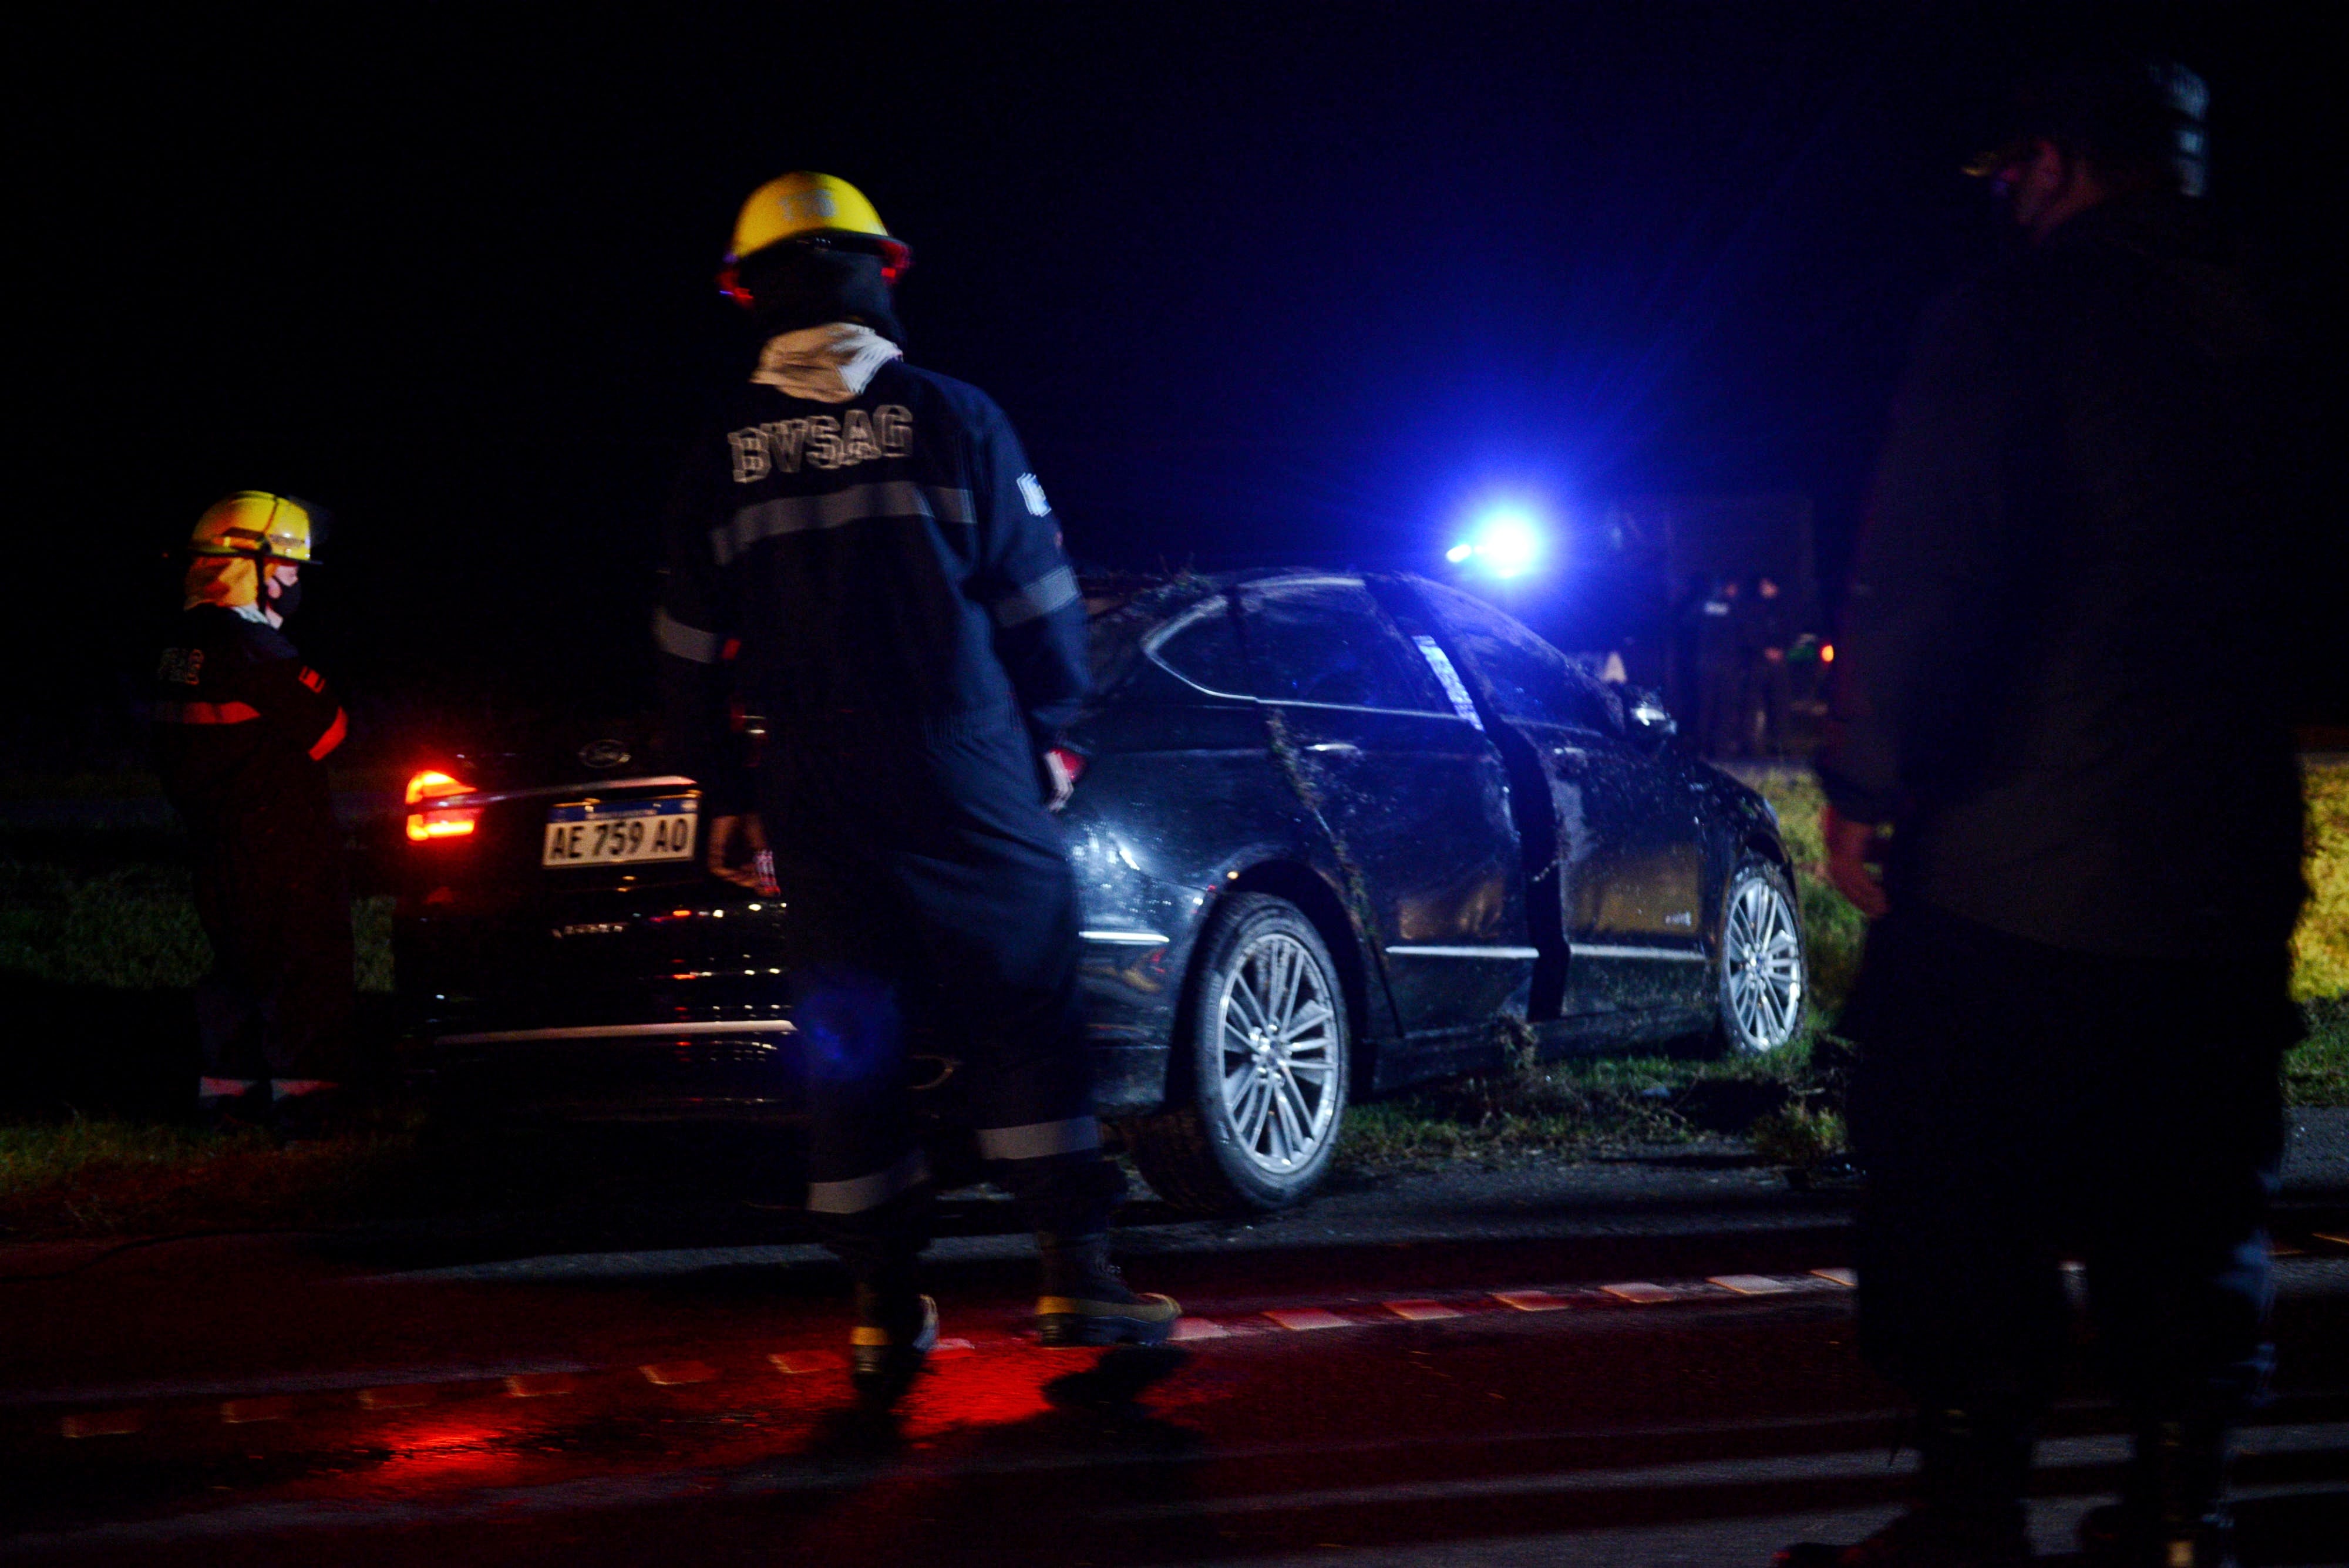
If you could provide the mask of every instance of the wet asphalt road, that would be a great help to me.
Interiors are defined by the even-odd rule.
[[[530,1220],[372,1235],[210,1237],[132,1248],[0,1249],[0,1475],[6,1477],[5,1556],[54,1562],[1121,1563],[1268,1563],[1709,1564],[1759,1562],[1795,1535],[1864,1533],[1899,1496],[1894,1401],[1853,1359],[1845,1193],[1792,1194],[1773,1172],[1702,1158],[1399,1179],[1334,1195],[1299,1215],[1245,1228],[1170,1223],[1143,1209],[1123,1240],[1137,1283],[1178,1293],[1194,1314],[1179,1366],[1041,1349],[1024,1334],[1028,1262],[1004,1205],[975,1194],[957,1205],[933,1273],[950,1339],[890,1435],[844,1422],[838,1277],[805,1245],[637,1216],[633,1242],[577,1251]],[[2246,1438],[2253,1562],[2349,1562],[2349,1112],[2304,1116],[2279,1231],[2281,1397]],[[2035,1524],[2051,1552],[2116,1472],[2113,1415],[2080,1386],[2041,1456]]]

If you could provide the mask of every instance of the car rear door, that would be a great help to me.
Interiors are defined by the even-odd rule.
[[[1521,1006],[1537,952],[1526,935],[1523,869],[1500,759],[1478,725],[1457,710],[1430,668],[1357,577],[1331,576],[1240,585],[1242,639],[1251,692],[1270,706],[1281,766],[1309,797],[1337,844],[1357,911],[1381,949],[1398,1021],[1408,1034],[1483,1028],[1497,1012]]]
[[[1701,929],[1702,844],[1697,801],[1677,771],[1634,749],[1625,738],[1612,696],[1555,649],[1489,604],[1437,585],[1423,586],[1494,711],[1528,742],[1550,794],[1557,836],[1558,876],[1539,896],[1557,898],[1569,956],[1558,1011],[1565,1016],[1682,1005],[1702,989],[1706,954]]]

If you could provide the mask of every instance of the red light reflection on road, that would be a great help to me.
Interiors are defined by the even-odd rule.
[[[518,1459],[510,1447],[510,1429],[494,1422],[455,1416],[418,1422],[386,1435],[391,1454],[375,1472],[377,1480],[396,1486],[429,1487],[448,1484],[476,1485],[502,1479],[518,1469]]]

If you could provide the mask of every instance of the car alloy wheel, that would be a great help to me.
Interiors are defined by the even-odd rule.
[[[1318,1155],[1332,1135],[1336,1120],[1339,1039],[1333,986],[1319,960],[1293,933],[1275,929],[1256,936],[1221,976],[1217,1012],[1222,1113],[1234,1147],[1246,1159],[1273,1177],[1290,1176]]]
[[[1779,872],[1757,863],[1741,868],[1725,898],[1722,937],[1722,1027],[1733,1049],[1746,1054],[1765,1054],[1783,1047],[1798,1032],[1806,1005],[1807,988],[1801,928],[1792,898]]]
[[[1204,1215],[1277,1210],[1302,1199],[1323,1179],[1337,1145],[1349,1093],[1350,1023],[1342,983],[1322,934],[1296,905],[1269,895],[1247,891],[1226,898],[1201,936],[1191,971],[1182,1055],[1172,1064],[1166,1109],[1121,1124],[1135,1162],[1158,1196],[1178,1208]]]

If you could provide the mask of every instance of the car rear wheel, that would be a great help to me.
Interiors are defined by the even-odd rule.
[[[1792,888],[1782,871],[1764,860],[1747,860],[1733,875],[1723,898],[1718,963],[1720,1033],[1734,1054],[1766,1055],[1785,1046],[1800,1031],[1807,1003],[1807,979],[1802,929]]]
[[[1155,1191],[1177,1207],[1209,1213],[1278,1210],[1303,1199],[1325,1176],[1340,1129],[1348,1089],[1348,1043],[1345,1002],[1337,970],[1319,932],[1294,905],[1265,894],[1243,894],[1230,899],[1202,942],[1189,1019],[1187,1072],[1177,1075],[1179,1102],[1126,1129],[1135,1161]]]

